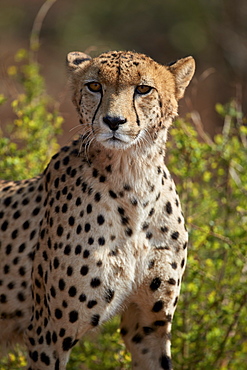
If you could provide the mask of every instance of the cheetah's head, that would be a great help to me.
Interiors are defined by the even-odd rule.
[[[166,140],[166,132],[173,119],[177,114],[178,100],[183,97],[184,92],[194,74],[195,64],[193,57],[181,59],[169,66],[160,65],[145,55],[132,52],[108,52],[94,58],[80,52],[70,52],[67,57],[67,64],[72,84],[73,96],[73,101],[79,113],[84,135],[89,142],[96,140],[108,149],[125,149],[132,145],[144,145],[153,144],[158,136],[163,135],[163,140]]]

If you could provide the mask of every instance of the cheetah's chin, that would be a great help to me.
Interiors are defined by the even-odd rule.
[[[137,138],[130,138],[129,136],[117,133],[112,133],[114,134],[102,134],[97,137],[97,141],[99,141],[102,145],[108,149],[123,150],[127,149],[135,143]]]

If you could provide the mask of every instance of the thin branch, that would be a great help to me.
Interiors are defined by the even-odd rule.
[[[30,57],[33,62],[34,60],[35,58],[36,60],[36,54],[39,48],[40,44],[39,39],[42,26],[45,18],[47,14],[51,7],[57,0],[46,0],[42,6],[41,7],[35,18],[32,29],[30,37],[30,50],[31,54]]]
[[[217,233],[209,231],[207,231],[207,234],[215,237],[216,238],[221,240],[227,243],[228,245],[233,246],[234,246],[234,242],[229,238]],[[196,224],[189,223],[190,226],[195,229],[205,232],[205,230],[199,226],[195,225]]]

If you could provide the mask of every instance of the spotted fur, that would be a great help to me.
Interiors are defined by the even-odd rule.
[[[71,349],[85,333],[103,323],[117,313],[122,313],[121,334],[132,355],[134,369],[148,370],[171,369],[170,337],[172,319],[178,300],[182,276],[185,268],[188,237],[178,196],[173,182],[164,162],[167,131],[177,112],[177,105],[194,72],[194,62],[191,56],[169,66],[162,66],[145,55],[129,52],[109,52],[92,59],[82,52],[69,53],[67,62],[74,103],[79,114],[81,125],[81,138],[54,155],[42,176],[28,180],[15,182],[1,181],[0,203],[0,316],[0,341],[8,345],[13,342],[24,340],[29,352],[29,370],[51,369],[60,370],[65,369]]]

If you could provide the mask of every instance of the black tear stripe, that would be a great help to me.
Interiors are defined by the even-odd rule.
[[[100,101],[95,111],[92,121],[92,126],[94,123],[94,121],[97,113],[101,104],[103,96],[103,94],[101,91],[101,96]]]
[[[133,99],[133,106],[136,116],[136,121],[138,126],[140,126],[140,121],[135,105],[135,94],[134,92]]]

